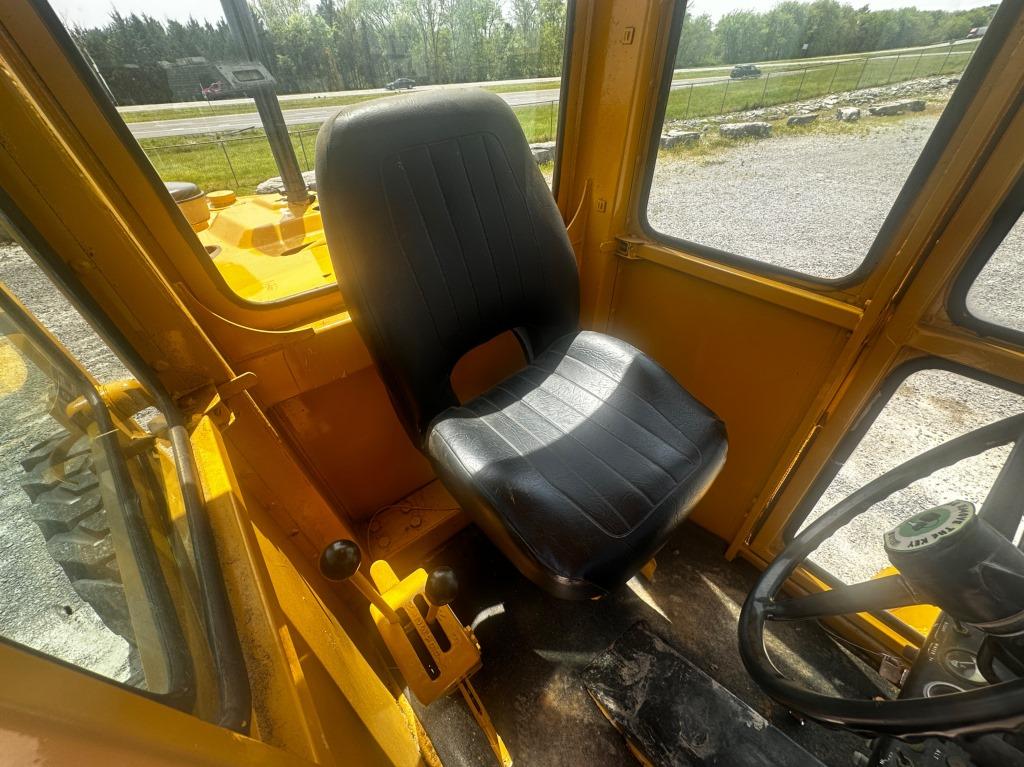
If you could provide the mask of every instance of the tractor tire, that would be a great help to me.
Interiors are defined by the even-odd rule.
[[[84,435],[75,437],[63,431],[32,447],[21,463],[27,475],[21,484],[31,503],[26,512],[43,534],[50,556],[61,566],[79,597],[90,605],[108,628],[125,639],[129,646],[130,683],[138,687],[142,678],[141,665],[125,593],[103,504],[88,437]]]

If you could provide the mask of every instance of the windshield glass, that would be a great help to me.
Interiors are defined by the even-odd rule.
[[[310,292],[337,288],[315,197],[296,206],[303,182],[315,196],[314,154],[318,127],[344,106],[432,90],[471,86],[499,94],[515,111],[544,176],[550,180],[553,167],[567,7],[566,0],[471,0],[399,2],[324,0],[230,0],[237,13],[250,12],[259,51],[242,44],[237,21],[229,24],[219,0],[196,0],[170,5],[152,0],[114,0],[106,3],[56,0],[50,1],[106,95],[164,183],[183,182],[173,196],[199,239],[219,286],[250,302],[265,303],[286,300]],[[281,130],[267,129],[267,106],[257,103],[267,94],[276,94],[280,107]],[[282,156],[293,158],[295,184],[286,190]]]

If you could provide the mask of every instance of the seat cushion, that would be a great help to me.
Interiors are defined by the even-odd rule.
[[[668,372],[631,345],[601,333],[575,332],[558,340],[531,364],[472,401],[443,411],[429,427],[426,450],[441,480],[488,535],[528,578],[562,598],[590,598],[603,595],[628,580],[657,552],[708,487],[726,459],[725,429],[713,413],[681,388]]]

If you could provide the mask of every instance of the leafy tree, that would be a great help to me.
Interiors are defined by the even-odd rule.
[[[264,62],[274,74],[283,93],[375,87],[398,77],[413,77],[420,83],[481,81],[558,75],[563,59],[566,0],[251,0],[269,60]],[[872,51],[936,43],[962,38],[970,28],[988,24],[996,5],[961,11],[924,11],[912,7],[876,11],[836,0],[784,0],[765,12],[732,11],[715,23],[690,2],[675,60],[677,66],[690,67]],[[112,13],[101,27],[71,30],[78,44],[87,51],[119,103],[154,103],[173,99],[168,81],[179,60],[201,56],[212,63],[239,61],[243,56],[226,22],[171,21],[164,23],[146,15]],[[211,66],[196,84],[195,91],[218,77]]]

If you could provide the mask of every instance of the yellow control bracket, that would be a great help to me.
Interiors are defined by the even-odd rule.
[[[372,564],[370,572],[375,585],[386,603],[398,617],[397,622],[373,603],[370,607],[371,615],[382,637],[414,695],[422,704],[427,705],[457,688],[462,681],[481,667],[479,645],[471,629],[463,626],[449,606],[445,605],[436,608],[435,627],[428,626],[426,615],[430,609],[423,596],[428,574],[424,569],[418,569],[400,581],[388,563],[378,559]]]

